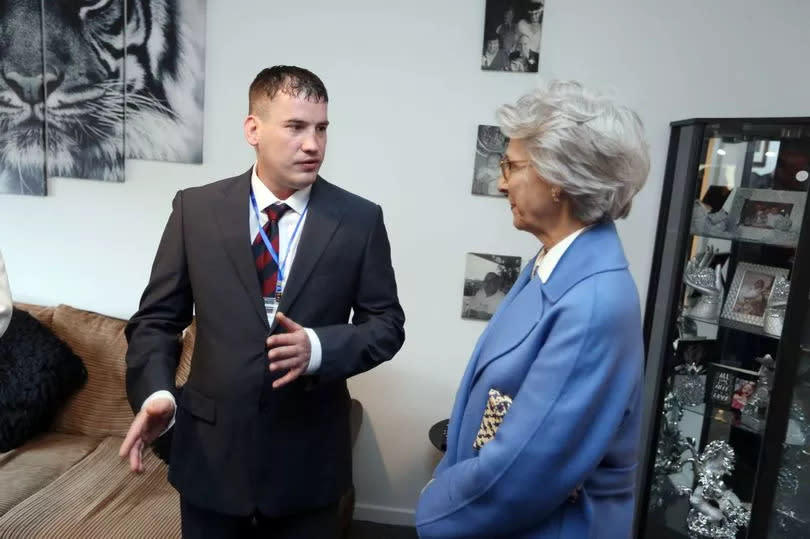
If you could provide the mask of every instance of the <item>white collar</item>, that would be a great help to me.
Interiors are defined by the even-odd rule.
[[[259,178],[256,173],[256,167],[255,163],[252,169],[251,185],[258,207],[260,211],[275,203],[282,202],[286,203],[292,210],[301,215],[309,202],[312,185],[310,185],[305,188],[295,192],[285,200],[281,200],[273,194]]]
[[[565,252],[579,235],[591,227],[587,226],[577,230],[570,234],[547,251],[543,248],[538,255],[533,270],[532,275],[537,275],[541,280],[544,285],[546,283]]]

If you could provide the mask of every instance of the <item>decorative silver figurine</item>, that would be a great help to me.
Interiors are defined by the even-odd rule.
[[[728,212],[722,209],[718,211],[710,213],[708,208],[699,200],[695,200],[693,206],[692,225],[692,233],[699,235],[706,235],[705,234],[724,237],[728,237],[729,233],[729,216]]]
[[[741,421],[746,425],[756,430],[761,430],[764,426],[765,416],[769,402],[775,370],[775,361],[770,354],[766,354],[762,357],[755,358],[761,365],[758,374],[758,379],[756,388],[753,394],[748,399],[741,411]]]
[[[679,347],[684,347],[683,358],[683,363],[676,366],[675,371],[679,374],[675,376],[674,386],[673,390],[680,404],[687,406],[696,406],[704,402],[705,394],[706,376],[704,370],[704,365],[700,364],[702,352],[702,349],[697,345],[690,345],[696,341],[682,340],[679,343]],[[699,340],[695,342],[703,343],[707,341]]]
[[[723,477],[733,472],[735,456],[733,449],[724,441],[714,440],[707,445],[696,462],[692,459],[697,471],[698,485],[693,491],[683,490],[688,494],[691,508],[687,516],[687,527],[690,539],[735,539],[739,529],[748,525],[750,517],[750,506],[741,502],[734,492],[724,483]]]
[[[699,320],[715,322],[719,319],[723,301],[723,288],[721,267],[718,263],[714,269],[710,265],[711,260],[718,253],[715,248],[707,246],[692,259],[688,261],[683,278],[685,284],[700,293],[699,298],[686,308],[686,316]]]
[[[653,482],[651,488],[651,505],[655,507],[663,506],[670,494],[678,494],[669,485],[667,476],[680,471],[685,461],[683,456],[684,452],[689,451],[691,456],[695,457],[694,441],[690,438],[684,438],[678,427],[683,416],[683,408],[674,393],[670,392],[665,396],[662,414],[659,439],[654,462]]]
[[[790,286],[790,282],[786,280],[784,276],[778,276],[774,282],[771,294],[767,302],[766,308],[764,312],[763,330],[767,333],[774,336],[781,336],[784,323],[787,304]]]

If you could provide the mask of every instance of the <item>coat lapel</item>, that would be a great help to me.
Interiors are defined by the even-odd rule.
[[[334,204],[335,197],[331,196],[332,186],[327,182],[319,177],[312,187],[306,220],[303,227],[298,248],[291,269],[290,275],[283,294],[279,308],[281,312],[287,313],[298,297],[322,254],[328,245],[338,226],[342,215],[339,205]],[[274,323],[270,328],[271,334],[275,329],[278,323]]]
[[[267,324],[255,263],[251,249],[249,223],[249,205],[251,169],[244,174],[239,176],[235,182],[227,183],[221,193],[221,198],[213,202],[212,213],[215,217],[221,234],[221,242],[249,299],[257,315]]]
[[[600,272],[627,269],[627,262],[613,222],[608,222],[597,225],[581,234],[565,252],[547,282],[543,284],[538,280],[529,280],[534,263],[534,258],[521,275],[491,321],[476,350],[477,354],[475,372],[471,379],[472,385],[486,366],[509,352],[525,338],[543,316],[545,303],[554,304],[572,287],[585,279]]]
[[[449,453],[457,446],[457,440],[462,419],[472,385],[485,364],[490,363],[481,357],[482,349],[490,336],[492,329],[508,306],[512,303],[521,290],[529,283],[535,258],[533,257],[521,273],[516,281],[481,335],[472,353],[471,358],[460,385],[454,404],[448,429],[447,443],[449,463],[454,463],[457,456]]]
[[[541,292],[542,284],[538,279],[527,279],[521,288],[513,287],[518,290],[510,302],[504,305],[497,318],[493,316],[487,335],[481,339],[475,370],[471,382],[473,385],[481,373],[490,363],[507,354],[523,341],[534,328],[541,317],[544,310]],[[531,274],[532,265],[528,269],[527,274]]]
[[[543,287],[543,293],[550,302],[555,303],[572,287],[586,278],[602,272],[627,269],[628,265],[615,225],[611,220],[594,226],[580,235],[565,252],[548,280]]]

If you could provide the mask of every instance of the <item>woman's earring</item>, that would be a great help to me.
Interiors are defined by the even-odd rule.
[[[555,203],[559,203],[560,201],[560,191],[557,189],[552,189],[551,194],[552,198]]]

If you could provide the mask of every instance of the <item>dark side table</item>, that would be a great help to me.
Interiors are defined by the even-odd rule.
[[[434,424],[429,430],[428,437],[430,442],[440,451],[445,452],[447,447],[447,434],[449,419],[445,419]]]

